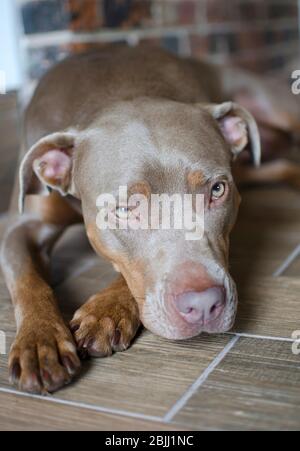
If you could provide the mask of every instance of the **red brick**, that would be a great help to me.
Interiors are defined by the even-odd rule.
[[[261,32],[259,31],[250,31],[246,30],[238,33],[237,36],[238,41],[240,50],[242,51],[246,50],[255,49],[261,47],[264,43],[263,37]]]
[[[193,1],[187,0],[181,0],[180,2],[179,0],[178,11],[178,17],[179,23],[185,25],[194,24],[196,21],[196,1],[192,0]]]
[[[229,22],[238,20],[238,11],[236,1],[230,0],[207,0],[207,16],[208,22],[212,23]]]

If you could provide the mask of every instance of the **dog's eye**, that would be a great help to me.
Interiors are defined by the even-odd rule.
[[[212,189],[212,198],[213,200],[217,200],[223,197],[226,191],[226,184],[223,182],[219,182],[214,185]]]
[[[130,211],[131,210],[127,207],[118,207],[116,210],[116,216],[120,219],[127,219],[129,215]]]

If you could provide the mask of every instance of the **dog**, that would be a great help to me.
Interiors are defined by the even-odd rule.
[[[261,87],[242,74],[239,83],[246,82],[235,92],[237,80],[229,68],[221,69],[202,62],[178,58],[158,48],[143,47],[131,48],[115,44],[96,52],[74,56],[60,63],[42,79],[25,114],[23,130],[20,170],[13,197],[9,225],[2,244],[1,257],[3,271],[15,310],[17,334],[9,355],[9,369],[11,382],[23,390],[33,393],[52,393],[70,382],[80,369],[79,350],[93,357],[103,357],[128,348],[142,323],[147,329],[167,339],[180,340],[195,336],[202,332],[221,333],[228,331],[234,324],[238,301],[236,286],[228,271],[229,238],[237,217],[240,199],[234,178],[234,161],[243,150],[250,149],[257,170],[244,167],[244,180],[261,180],[260,171],[265,171],[264,178],[276,179],[270,171],[258,168],[261,157],[259,131],[253,115],[264,116],[269,100],[267,90],[262,89],[267,101],[255,104],[256,93],[248,95],[248,89],[260,91]],[[63,320],[49,282],[47,268],[52,247],[68,226],[84,221],[88,238],[96,253],[107,258],[120,274],[111,286],[91,298],[75,314],[69,329]],[[201,240],[186,240],[184,230],[125,230],[121,228],[100,230],[96,220],[98,214],[97,199],[101,193],[115,193],[120,186],[126,186],[130,195],[142,195],[151,202],[153,194],[202,194],[205,210],[205,231]],[[271,128],[292,132],[299,124],[292,114],[288,115],[279,105],[268,118]],[[111,213],[118,223],[130,218],[134,222],[139,220],[134,211],[120,200]],[[252,113],[233,100],[238,97],[251,108]]]

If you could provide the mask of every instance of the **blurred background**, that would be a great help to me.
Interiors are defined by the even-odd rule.
[[[2,194],[0,204],[0,212],[7,208],[18,150],[20,106],[26,103],[40,77],[55,63],[71,53],[84,51],[89,48],[100,47],[110,42],[125,42],[132,46],[145,41],[161,46],[177,54],[199,58],[207,58],[218,63],[229,63],[255,72],[268,74],[289,79],[299,53],[300,2],[296,0],[0,0],[0,95],[0,154],[1,162],[0,185]]]

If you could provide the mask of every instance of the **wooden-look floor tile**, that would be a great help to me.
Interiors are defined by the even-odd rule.
[[[119,353],[109,358],[94,360],[86,363],[78,380],[69,387],[59,392],[56,396],[61,399],[150,415],[164,415],[176,401],[221,351],[231,338],[227,336],[202,336],[195,339],[181,342],[172,342],[157,337],[148,332],[142,331],[131,348],[124,353]],[[75,311],[78,306],[91,295],[97,292],[103,283],[103,279],[98,283],[94,277],[82,276],[69,281],[60,288],[59,294],[68,311]],[[2,281],[0,288],[1,301],[0,306],[0,328],[7,333],[7,349],[9,349],[13,339],[15,330],[13,312],[7,291]],[[0,386],[8,387],[7,355],[0,358]]]
[[[79,275],[95,265],[99,264],[100,259],[98,258],[88,241],[85,229],[83,225],[76,225],[69,228],[64,234],[55,246],[52,256],[51,262],[52,282],[56,286],[68,279]]]
[[[135,418],[98,412],[80,407],[68,406],[33,398],[24,398],[18,395],[2,393],[0,391],[0,401],[1,405],[0,414],[0,430],[3,431],[153,431],[184,430],[184,426],[182,428],[156,421],[151,421]]]
[[[0,202],[0,212],[6,211],[9,205],[17,166],[19,151],[20,140],[19,133],[19,114],[16,94],[12,93],[4,96],[0,96],[0,134],[1,138],[0,145],[0,159],[1,163],[0,184],[1,193]]]
[[[81,259],[75,265],[76,269],[82,269],[83,273],[74,277],[74,273],[66,280],[61,284],[56,287],[55,291],[59,301],[60,306],[66,317],[66,319],[70,319],[78,308],[91,297],[104,289],[118,277],[118,275],[113,268],[111,264],[103,259],[97,257],[96,261],[92,257],[83,262],[85,264],[91,264],[91,267],[85,270],[83,265],[81,265]]]
[[[240,340],[185,407],[175,418],[175,421],[193,428],[201,429],[250,430],[300,430],[300,369],[299,356],[293,355],[290,343],[282,342],[245,339]]]
[[[2,331],[9,332],[13,334],[15,330],[15,324],[13,308],[11,302],[10,296],[7,289],[2,272],[0,265],[0,330]],[[7,215],[3,214],[0,219],[0,247],[1,243],[5,229],[6,229]]]
[[[247,284],[247,279],[250,278],[265,276],[271,276],[279,267],[299,242],[300,218],[300,197],[299,193],[288,189],[280,188],[268,189],[255,189],[242,192],[242,196],[243,200],[239,217],[238,222],[232,234],[231,247],[231,271],[235,279],[245,285]]]
[[[0,215],[0,244],[1,244],[4,232],[5,232],[7,221],[7,215],[4,213]]]
[[[284,276],[289,277],[299,278],[300,280],[300,252],[298,256],[295,259],[290,265],[284,273]],[[300,236],[299,238],[299,245],[300,243]]]
[[[235,332],[267,336],[291,338],[292,332],[300,327],[300,304],[299,300],[300,286],[300,279],[285,277],[276,278],[266,277],[262,277],[253,279],[253,283],[246,286],[240,285],[238,290],[240,299],[239,304],[237,320],[234,329]]]
[[[55,394],[54,398],[73,402],[82,403],[141,414],[155,416],[164,416],[177,400],[192,384],[221,351],[231,338],[224,336],[212,337],[204,336],[180,343],[170,342],[143,331],[129,350],[104,359],[96,359],[86,362],[78,379],[71,385]],[[7,356],[0,356],[0,387],[9,388],[7,365]],[[10,346],[13,338],[13,333],[7,331],[7,350]]]
[[[288,269],[285,273],[285,276],[290,277],[300,278],[300,259],[297,259]]]
[[[0,330],[8,332],[14,333],[15,329],[15,324],[14,313],[9,293],[7,289],[1,269],[0,270]]]

